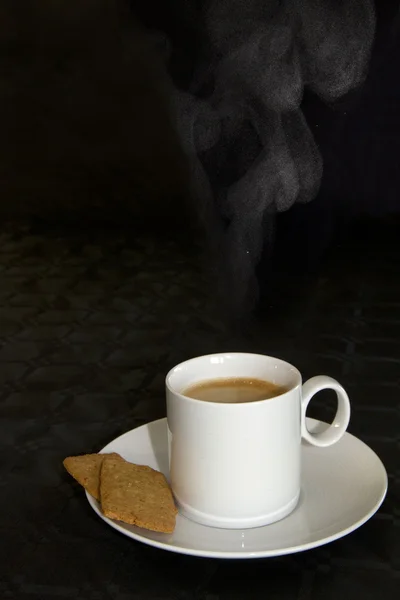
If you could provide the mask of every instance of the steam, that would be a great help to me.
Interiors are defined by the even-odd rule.
[[[252,307],[257,297],[255,270],[264,243],[272,242],[274,213],[288,210],[295,202],[308,202],[317,195],[322,173],[322,162],[315,142],[301,110],[303,91],[306,86],[326,102],[332,102],[361,84],[364,80],[373,39],[375,22],[372,1],[366,0],[211,0],[201,16],[209,42],[208,57],[193,74],[192,87],[185,91],[173,89],[173,111],[182,146],[189,160],[196,208],[200,221],[208,235],[210,252],[219,265],[218,278],[226,298],[235,310]]]

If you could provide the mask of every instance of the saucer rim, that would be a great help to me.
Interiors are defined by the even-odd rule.
[[[350,436],[359,444],[363,446],[376,457],[383,479],[382,491],[378,500],[374,505],[365,515],[350,526],[331,535],[306,543],[286,548],[254,551],[219,551],[199,549],[173,545],[166,540],[162,541],[146,537],[146,529],[141,533],[137,533],[127,530],[124,525],[103,515],[99,503],[86,490],[85,492],[88,502],[96,514],[111,527],[124,535],[134,540],[159,549],[179,554],[205,558],[228,559],[250,559],[278,557],[306,551],[328,544],[348,535],[362,526],[379,510],[386,496],[388,487],[388,476],[385,468],[379,456],[364,442],[347,431],[343,436]],[[132,432],[143,428],[147,429],[152,425],[167,421],[166,417],[149,422],[131,429],[112,440],[101,449],[99,453],[106,453],[109,447],[127,436],[131,436]],[[307,417],[307,424],[316,426],[329,424],[319,420]],[[190,520],[180,514],[180,519],[188,521]],[[198,526],[208,529],[216,529],[203,525]],[[260,528],[267,528],[268,525]]]

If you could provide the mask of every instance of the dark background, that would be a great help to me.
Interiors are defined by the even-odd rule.
[[[46,221],[49,229],[69,223],[89,227],[113,223],[128,228],[134,236],[137,227],[145,227],[157,235],[167,228],[183,238],[187,234],[189,209],[187,199],[188,179],[186,165],[167,112],[167,102],[158,58],[160,46],[150,47],[143,34],[143,28],[164,32],[170,40],[171,56],[168,64],[176,85],[187,87],[204,48],[199,10],[205,2],[122,1],[109,4],[106,0],[78,3],[65,0],[17,3],[4,0],[0,10],[0,126],[2,133],[0,144],[0,219],[28,218],[31,222]],[[259,271],[262,284],[267,289],[272,285],[271,272],[310,273],[318,269],[327,251],[355,220],[368,217],[390,219],[399,212],[399,103],[400,87],[398,75],[400,27],[398,2],[385,0],[376,4],[377,32],[367,81],[361,88],[333,106],[325,105],[308,91],[303,99],[303,109],[323,156],[325,170],[318,198],[306,205],[296,205],[286,213],[278,215],[277,236],[272,264],[268,248]]]

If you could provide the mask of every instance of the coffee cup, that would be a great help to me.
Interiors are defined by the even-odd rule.
[[[331,446],[345,434],[350,418],[350,403],[346,390],[334,379],[324,375],[313,377],[303,384],[299,370],[291,364],[274,357],[245,353],[220,353],[193,358],[174,367],[166,376],[166,387],[170,483],[182,516],[204,525],[232,529],[244,529],[268,525],[284,518],[294,510],[299,500],[301,489],[301,445],[306,443],[321,447]],[[309,433],[306,423],[306,412],[309,402],[316,393],[325,389],[333,389],[337,396],[337,410],[332,424],[321,433]]]

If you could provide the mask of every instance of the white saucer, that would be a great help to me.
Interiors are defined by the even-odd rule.
[[[254,558],[278,556],[302,551],[317,547],[347,535],[365,523],[378,509],[386,495],[387,485],[387,474],[381,461],[369,447],[353,436],[347,433],[338,443],[329,448],[319,448],[303,443],[303,481],[301,497],[298,506],[288,517],[272,525],[246,530],[227,530],[202,526],[178,515],[175,532],[171,534],[160,534],[108,519],[102,513],[98,502],[87,493],[88,501],[97,514],[108,524],[122,533],[143,543],[170,551],[190,555],[220,558]],[[161,419],[127,432],[107,445],[101,452],[117,452],[129,461],[150,466],[161,471],[168,477],[167,430],[166,419]],[[308,418],[309,431],[320,431],[328,426],[324,423]]]

